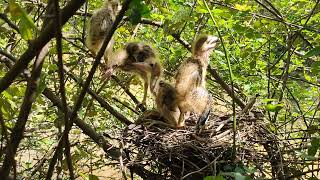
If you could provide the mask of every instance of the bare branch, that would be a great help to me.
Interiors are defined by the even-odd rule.
[[[55,21],[51,20],[45,27],[37,39],[32,40],[28,48],[15,64],[5,75],[1,80],[0,78],[0,93],[1,93],[9,87],[17,76],[25,69],[26,69],[31,60],[35,57],[40,50],[52,39],[54,35],[54,31],[53,30],[55,26],[56,26]],[[73,16],[74,14],[81,6],[85,1],[86,0],[72,0],[68,2],[68,3],[63,9],[61,12],[61,25],[63,25],[67,22],[69,18]]]
[[[6,14],[2,13],[0,13],[0,19],[3,19],[10,27],[18,32],[19,32],[19,29],[17,25],[16,25],[12,22],[10,20],[7,16]]]
[[[65,125],[65,130],[71,128],[66,126],[70,125],[68,121],[68,115],[66,107],[68,107],[66,99],[65,84],[64,85],[65,80],[63,67],[62,50],[62,33],[60,28],[61,26],[60,11],[59,4],[59,0],[54,0],[55,21],[56,21],[57,25],[55,30],[56,36],[56,45],[58,60],[58,68],[59,82],[60,84],[59,89],[63,105],[63,109]],[[66,136],[64,138],[65,140],[64,144],[65,150],[65,154],[67,161],[66,160],[69,171],[70,177],[71,180],[75,179],[74,170],[72,163],[72,160],[70,150],[70,144],[68,135],[69,133],[68,132],[63,134]]]
[[[6,156],[5,156],[2,168],[4,172],[1,172],[1,176],[5,179],[7,179],[9,175],[11,167],[13,166],[14,162],[14,158],[18,148],[20,141],[22,140],[25,127],[29,114],[31,110],[32,103],[35,101],[36,97],[37,90],[40,80],[40,76],[42,67],[45,57],[45,56],[48,51],[48,47],[46,45],[41,52],[39,54],[33,66],[33,71],[32,69],[31,77],[28,79],[26,91],[24,97],[23,103],[22,103],[18,118],[16,123],[11,134],[11,138],[7,148]]]

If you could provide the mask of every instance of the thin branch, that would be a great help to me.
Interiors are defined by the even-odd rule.
[[[118,160],[120,155],[120,152],[118,148],[106,141],[104,137],[98,133],[96,131],[83,121],[77,117],[76,117],[74,122],[83,132],[85,134],[91,138],[96,144],[100,146],[109,157],[114,160]],[[153,173],[136,164],[129,167],[134,172],[143,178],[151,177],[160,178],[160,180],[162,176]],[[42,93],[42,94],[52,102],[54,106],[56,106],[61,110],[64,108],[61,101],[53,92],[53,91],[46,87]],[[72,111],[68,106],[67,108],[69,116],[70,115]],[[99,101],[102,102],[104,98],[100,98]],[[31,73],[26,70],[26,74],[30,74]],[[15,63],[16,59],[17,58],[12,58],[15,60],[13,60]],[[94,93],[92,92],[94,91],[89,91],[90,94]]]
[[[10,27],[18,32],[19,32],[19,29],[17,25],[16,25],[12,22],[10,20],[7,16],[6,14],[2,13],[0,13],[0,19],[4,20],[9,26]]]
[[[107,102],[95,92],[90,88],[88,88],[87,91],[94,99],[98,101],[100,105],[108,111],[114,116],[122,123],[126,125],[128,125],[132,123],[131,121],[127,119],[127,118],[117,111]],[[78,78],[74,75],[70,73],[66,67],[64,67],[64,69],[68,75],[72,79],[80,85],[83,86],[83,82]]]
[[[5,90],[12,84],[15,79],[23,70],[27,68],[27,67],[30,62],[37,54],[54,36],[54,31],[52,31],[56,25],[54,21],[52,20],[47,24],[41,33],[36,39],[32,40],[28,48],[10,70],[5,75],[1,80],[0,78],[0,93],[1,93]],[[61,14],[61,25],[64,25],[74,14],[81,6],[85,1],[86,0],[72,0],[67,3],[67,5],[62,9]]]
[[[235,97],[233,78],[233,74],[230,60],[228,56],[228,52],[227,51],[220,31],[217,24],[207,3],[206,0],[203,0],[203,4],[204,3],[214,24],[214,26],[216,30],[218,33],[219,38],[224,51],[225,58],[227,62],[228,65],[229,75],[231,86],[231,94],[232,102],[233,120],[233,156],[237,155],[236,154],[236,134],[237,130],[236,115],[235,100],[234,95]]]
[[[252,13],[248,12],[249,15],[254,16],[255,16],[266,19],[279,22],[283,23],[288,26],[298,28],[304,30],[306,30],[317,33],[320,33],[320,30],[317,30],[307,26],[303,26],[288,22],[282,20],[278,18],[275,18],[259,14],[255,13]],[[235,11],[240,11],[234,7],[231,6],[231,5],[220,2],[213,2],[213,4],[214,4],[228,8]]]
[[[3,167],[2,165],[3,172],[0,173],[2,178],[7,179],[9,175],[11,167],[13,166],[15,160],[14,159],[15,156],[19,145],[23,137],[23,135],[26,123],[31,110],[32,105],[36,98],[37,90],[40,80],[40,76],[43,63],[46,55],[48,51],[48,47],[46,45],[39,54],[35,62],[34,61],[33,69],[31,75],[32,76],[28,79],[27,86],[22,105],[21,106],[17,121],[14,127],[10,137],[11,137],[10,141],[8,145],[6,155],[3,162]]]
[[[68,106],[67,103],[66,99],[65,84],[65,80],[63,67],[62,50],[62,33],[60,28],[61,26],[59,0],[54,0],[55,21],[56,21],[57,25],[55,30],[56,36],[56,45],[58,60],[58,72],[60,87],[59,85],[59,90],[64,109],[63,107],[63,109],[65,125],[65,129],[69,129],[71,127],[67,127],[69,124],[68,119],[68,115],[66,107]],[[69,171],[70,178],[71,180],[75,179],[74,170],[72,163],[72,160],[70,150],[69,134],[67,132],[64,137],[65,141],[65,145],[64,143],[66,160]]]
[[[67,136],[72,127],[73,122],[74,122],[77,117],[77,113],[81,106],[90,84],[93,78],[95,72],[98,66],[106,48],[114,33],[117,28],[118,25],[122,19],[124,15],[124,14],[128,8],[131,1],[132,0],[126,0],[123,4],[121,9],[114,22],[104,41],[102,46],[99,51],[90,71],[88,76],[82,87],[80,94],[77,99],[74,106],[68,122],[69,123],[65,125],[65,129],[62,137],[59,141],[59,143],[54,155],[55,159],[57,157],[56,155],[61,150],[63,146],[66,141]],[[52,171],[48,171],[47,175],[47,179],[52,177]],[[54,162],[54,160],[52,164],[56,163]]]

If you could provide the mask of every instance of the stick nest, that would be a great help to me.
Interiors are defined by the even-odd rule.
[[[245,174],[254,177],[266,177],[269,172],[265,172],[267,168],[272,171],[270,167],[275,166],[274,161],[279,161],[277,153],[272,147],[278,147],[278,142],[273,141],[276,137],[266,130],[265,125],[260,121],[252,116],[245,116],[237,119],[236,147],[233,143],[234,136],[232,118],[226,117],[219,117],[212,114],[204,127],[199,130],[196,126],[196,121],[197,117],[193,116],[186,120],[186,126],[182,129],[173,129],[163,126],[159,121],[155,121],[156,117],[151,117],[153,120],[147,117],[143,117],[144,120],[139,122],[141,124],[133,124],[124,130],[122,137],[125,152],[129,155],[128,165],[137,164],[149,169],[153,173],[159,175],[160,179],[201,179],[209,175],[214,175],[220,172],[234,171],[234,167],[260,167],[254,172]],[[277,172],[274,176],[278,178]],[[276,173],[278,169],[274,169]]]

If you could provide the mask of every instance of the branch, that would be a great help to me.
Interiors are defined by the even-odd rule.
[[[27,86],[22,105],[21,106],[17,121],[15,125],[11,134],[11,138],[7,148],[6,156],[5,156],[2,168],[4,172],[1,172],[1,176],[5,179],[7,179],[9,175],[11,167],[12,167],[15,160],[14,159],[18,147],[21,140],[22,140],[25,127],[27,120],[31,110],[32,104],[35,100],[36,99],[37,89],[40,81],[40,77],[42,66],[44,62],[45,57],[48,51],[48,47],[46,45],[39,54],[35,62],[34,61],[33,69],[31,75],[32,76],[28,79]]]
[[[61,97],[62,103],[64,108],[63,109],[65,126],[65,130],[70,128],[66,126],[69,125],[68,119],[68,115],[66,107],[68,106],[67,103],[66,99],[65,84],[64,85],[65,80],[63,67],[62,50],[62,33],[60,28],[61,26],[60,11],[59,4],[59,0],[54,0],[53,5],[54,3],[55,19],[55,20],[57,24],[55,31],[56,35],[56,45],[58,60],[58,72],[60,87],[59,85],[59,90]],[[64,135],[65,135],[64,139],[65,139],[64,145],[65,151],[64,151],[66,158],[67,166],[69,170],[70,178],[71,180],[75,180],[74,169],[72,163],[72,159],[70,151],[69,133],[65,133]]]
[[[283,23],[288,26],[302,29],[317,33],[320,33],[320,31],[312,28],[311,27],[303,26],[288,22],[285,21],[277,18],[270,17],[263,15],[255,13],[251,13],[249,12],[247,13],[251,15],[251,16],[255,16],[270,20],[279,22]],[[221,2],[213,2],[213,4],[214,4],[228,8],[232,10],[240,12],[239,11],[239,10],[227,4],[225,4]]]
[[[83,132],[85,134],[91,138],[96,144],[100,146],[109,157],[114,160],[118,160],[119,159],[120,153],[119,149],[115,147],[107,141],[105,140],[103,136],[96,132],[96,131],[83,121],[77,117],[76,117],[74,121],[74,122]],[[157,177],[161,179],[162,176],[160,176],[149,171],[143,168],[142,166],[136,164],[129,167],[134,171],[134,172],[144,179],[146,179],[149,177]],[[42,94],[52,102],[54,106],[55,106],[62,111],[63,108],[65,108],[62,103],[60,99],[53,93],[53,91],[48,88],[45,88]],[[100,103],[104,103],[109,104],[100,97],[98,95]],[[68,115],[70,115],[72,111],[68,106],[67,109]],[[88,93],[92,95],[92,94],[96,94],[90,89],[88,89]],[[27,70],[24,77],[28,77],[27,74],[31,74]],[[17,60],[11,55],[9,55],[13,58],[12,62],[13,61]],[[120,116],[122,116],[121,114],[117,112]],[[113,109],[110,105],[109,106]],[[0,170],[1,172],[1,167]]]
[[[16,25],[12,22],[10,20],[7,16],[6,14],[2,13],[0,13],[0,19],[3,19],[9,26],[10,27],[18,32],[19,32],[19,29],[17,25]]]
[[[106,48],[113,35],[124,15],[124,14],[128,8],[131,1],[132,0],[126,0],[123,4],[121,9],[114,22],[113,23],[111,28],[104,40],[103,44],[98,53],[96,58],[86,79],[79,95],[76,101],[72,111],[70,115],[70,120],[69,118],[68,124],[65,125],[65,129],[62,137],[59,141],[57,148],[53,157],[52,162],[49,167],[50,167],[46,176],[46,179],[50,179],[53,171],[52,168],[55,164],[56,158],[59,151],[61,151],[63,146],[67,140],[68,134],[72,127],[74,121],[77,117],[77,113],[81,106],[90,84],[93,78],[95,72],[98,66]]]
[[[100,105],[108,111],[114,116],[122,123],[126,125],[132,124],[133,123],[129,120],[127,118],[117,111],[107,102],[95,92],[90,88],[88,88],[87,91],[94,99],[98,101]],[[83,86],[83,82],[78,78],[76,76],[69,72],[68,68],[64,66],[64,69],[68,75],[72,79],[77,83],[82,86]]]
[[[54,31],[53,30],[56,25],[55,21],[51,20],[45,27],[39,36],[39,37],[31,41],[29,47],[11,69],[5,75],[1,80],[0,78],[0,93],[1,93],[9,87],[17,76],[25,69],[26,69],[31,60],[35,57],[38,52],[52,39],[54,35]],[[61,25],[64,25],[73,15],[81,6],[85,1],[86,0],[72,0],[62,9],[61,14]]]

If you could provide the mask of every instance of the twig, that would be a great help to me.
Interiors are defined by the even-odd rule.
[[[56,45],[58,60],[58,72],[60,87],[59,85],[59,90],[61,97],[62,102],[64,107],[63,110],[64,115],[65,129],[71,128],[66,126],[70,125],[68,121],[68,115],[66,107],[68,107],[66,99],[65,84],[65,80],[63,67],[62,50],[62,33],[60,28],[61,26],[60,11],[59,4],[59,0],[54,0],[55,21],[56,21],[57,25],[55,30],[56,36]],[[64,152],[66,156],[67,165],[69,170],[70,179],[72,180],[75,179],[74,170],[72,163],[72,160],[70,150],[69,133],[66,133],[65,136],[65,145],[64,143],[65,150]]]
[[[48,159],[54,151],[56,149],[57,143],[53,145],[45,155],[38,163],[30,174],[30,176],[25,179],[27,180],[31,180],[34,174],[40,170],[43,166],[43,165]]]
[[[9,175],[11,168],[13,165],[15,160],[14,159],[15,156],[19,145],[23,137],[23,135],[26,123],[31,110],[32,105],[36,98],[37,90],[40,80],[40,76],[43,63],[46,55],[48,51],[48,47],[46,45],[39,54],[34,63],[31,75],[32,76],[28,79],[27,86],[22,105],[21,106],[17,121],[14,127],[10,137],[11,137],[9,144],[8,142],[7,152],[3,162],[2,171],[0,176],[5,179],[7,179]]]
[[[218,157],[208,164],[202,168],[198,170],[187,174],[180,179],[182,180],[193,174],[198,173],[199,173],[204,170],[210,166],[214,163],[215,163],[218,158],[220,158],[223,153],[221,153]]]
[[[120,167],[120,171],[121,169],[122,175],[124,180],[127,180],[126,173],[125,174],[125,169],[123,161],[123,155],[124,157],[123,150],[124,145],[123,143],[123,139],[120,140],[120,147],[119,145],[120,152],[119,161]]]
[[[31,60],[35,57],[38,53],[54,36],[54,31],[52,31],[56,25],[54,21],[50,21],[47,25],[44,25],[45,27],[40,35],[36,39],[32,40],[28,48],[14,65],[5,75],[1,80],[0,78],[0,93],[1,93],[8,88],[19,74],[25,69],[26,69]],[[64,25],[81,6],[85,1],[86,0],[72,0],[67,3],[67,5],[62,9],[61,14],[61,25]]]
[[[90,71],[82,87],[80,94],[77,99],[74,106],[68,122],[65,126],[64,134],[62,139],[60,140],[56,151],[55,154],[61,150],[66,140],[68,134],[72,127],[72,125],[77,116],[77,113],[81,106],[90,84],[93,78],[95,72],[98,66],[106,48],[114,33],[124,14],[128,8],[131,1],[132,0],[126,0],[123,4],[121,9],[114,22],[103,43],[103,44],[99,51]],[[51,177],[48,170],[47,178]]]
[[[2,13],[0,13],[0,19],[3,19],[9,26],[10,27],[18,32],[19,32],[19,29],[17,25],[16,25],[12,22],[10,20],[7,16],[6,14]]]

